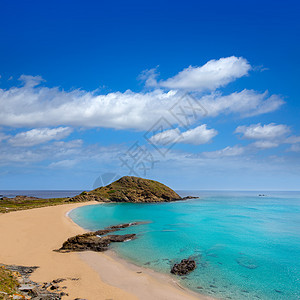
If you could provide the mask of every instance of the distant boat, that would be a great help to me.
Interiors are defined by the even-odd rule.
[[[262,194],[257,195],[260,197],[266,197],[268,195]]]

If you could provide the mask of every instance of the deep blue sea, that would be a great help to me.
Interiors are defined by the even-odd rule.
[[[150,268],[160,272],[169,273],[172,265],[184,258],[191,257],[195,258],[197,265],[196,270],[180,279],[181,283],[194,291],[224,299],[290,299],[300,299],[300,192],[263,192],[267,197],[259,197],[257,192],[224,192],[178,191],[182,195],[197,195],[199,199],[169,203],[155,204],[103,204],[81,207],[71,211],[70,216],[76,223],[85,228],[91,230],[101,229],[107,226],[136,221],[148,221],[149,223],[125,229],[123,233],[133,232],[138,234],[138,238],[128,242],[113,245],[114,250],[122,257],[131,261],[136,264]]]

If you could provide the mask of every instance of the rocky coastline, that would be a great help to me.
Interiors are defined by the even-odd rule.
[[[136,238],[136,234],[132,234],[108,235],[110,233],[126,228],[133,226],[144,224],[146,222],[134,222],[130,223],[122,224],[108,227],[104,229],[86,233],[69,238],[63,243],[62,247],[54,251],[63,253],[72,252],[90,251],[101,252],[108,250],[109,246],[111,243],[128,241]]]
[[[0,292],[0,299],[6,300],[11,299],[19,300],[20,299],[45,300],[60,300],[63,296],[67,296],[68,294],[65,290],[66,287],[62,287],[58,285],[64,281],[69,280],[76,280],[76,278],[62,278],[54,279],[50,282],[45,282],[41,283],[35,282],[30,279],[31,274],[39,267],[34,266],[30,267],[23,266],[11,265],[0,264],[0,268],[8,272],[11,279],[16,282],[14,292],[10,293],[6,292]]]

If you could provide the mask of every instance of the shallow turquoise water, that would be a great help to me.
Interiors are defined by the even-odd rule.
[[[70,213],[70,217],[81,226],[90,230],[94,230],[117,224],[135,221],[149,221],[150,223],[129,228],[121,232],[128,233],[133,232],[138,234],[138,239],[124,243],[116,244],[112,247],[122,256],[138,264],[162,272],[169,273],[172,264],[190,256],[194,257],[197,262],[197,269],[181,280],[184,285],[196,291],[223,299],[300,299],[300,193],[294,192],[265,192],[268,197],[258,197],[256,192],[182,192],[181,195],[191,194],[200,196],[201,199],[170,203],[156,204],[107,204],[88,206],[75,209]]]

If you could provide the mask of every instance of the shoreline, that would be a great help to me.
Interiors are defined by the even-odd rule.
[[[164,299],[177,300],[185,299],[190,300],[196,299],[205,300],[214,300],[214,298],[195,292],[181,285],[178,280],[167,274],[158,272],[151,269],[134,263],[118,255],[116,251],[110,249],[104,252],[83,251],[79,253],[80,258],[98,273],[103,281],[108,284],[132,293],[142,300]],[[168,295],[169,290],[166,293],[161,290],[155,295],[152,290],[152,294],[145,295],[144,291],[137,287],[137,282],[140,282],[140,285],[147,285],[147,281],[156,285],[160,284],[162,290],[167,285],[175,289],[178,294]],[[109,269],[112,263],[114,268],[116,267],[123,269],[117,279],[114,272],[114,276],[110,276],[111,274],[107,274],[107,269]],[[69,215],[76,207],[67,212],[65,216],[75,225],[83,229],[87,232],[87,230],[81,227],[71,219]],[[110,264],[109,265],[104,271],[103,264]],[[124,280],[123,272],[126,272],[127,280]],[[133,278],[128,280],[128,275]],[[99,202],[95,204],[103,204]],[[146,278],[140,278],[144,276]]]
[[[42,283],[51,281],[58,278],[66,278],[67,280],[61,283],[60,287],[65,286],[64,292],[68,293],[68,297],[63,295],[62,299],[71,299],[80,298],[90,300],[112,299],[117,300],[146,299],[168,299],[172,300],[195,299],[214,299],[179,287],[177,283],[171,282],[165,277],[172,277],[141,267],[137,266],[121,258],[116,257],[111,251],[99,253],[93,252],[71,253],[57,253],[52,250],[59,248],[66,239],[75,235],[87,232],[74,222],[68,215],[70,211],[80,206],[100,204],[99,202],[86,202],[82,203],[66,204],[13,212],[0,215],[0,238],[1,242],[0,249],[0,263],[18,265],[39,267],[31,276],[31,280]]]

